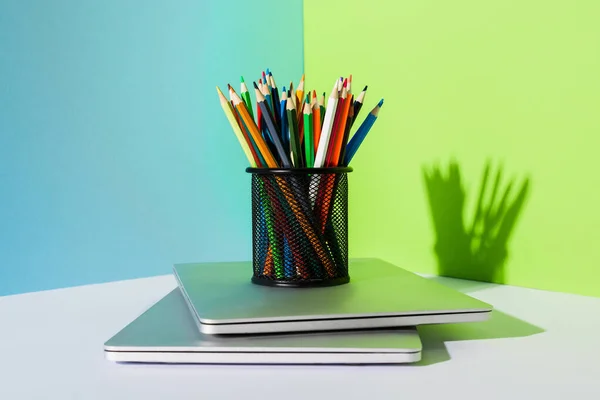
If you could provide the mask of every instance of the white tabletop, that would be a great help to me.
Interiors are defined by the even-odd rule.
[[[520,288],[440,278],[433,278],[491,304],[497,309],[490,322],[420,327],[424,347],[423,361],[415,366],[281,366],[121,365],[104,360],[103,343],[147,308],[176,286],[172,276],[157,277],[18,295],[0,298],[0,399],[209,399],[213,398],[277,400],[348,399],[426,399],[430,398],[491,399],[600,399],[600,299]]]

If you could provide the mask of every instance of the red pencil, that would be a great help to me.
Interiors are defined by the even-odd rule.
[[[338,139],[336,138],[339,134],[339,129],[341,122],[342,113],[345,108],[345,104],[347,100],[347,92],[344,84],[340,98],[337,105],[334,121],[328,146],[326,156],[325,163],[325,167],[333,167],[333,160],[335,145]]]

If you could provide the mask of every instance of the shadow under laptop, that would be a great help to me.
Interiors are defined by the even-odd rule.
[[[422,325],[417,328],[420,336],[423,348],[421,361],[411,365],[422,366],[431,365],[450,360],[450,355],[446,347],[447,342],[474,340],[496,339],[525,337],[544,332],[544,329],[498,310],[493,310],[490,317],[487,321],[464,323],[432,325]],[[463,288],[457,290],[468,291]]]

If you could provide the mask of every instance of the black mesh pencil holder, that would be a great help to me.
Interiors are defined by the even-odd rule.
[[[309,168],[287,169],[247,168],[247,172],[251,173],[252,207],[253,283],[271,286],[308,287],[341,285],[349,282],[348,259],[348,174],[353,169],[346,167],[334,168]]]

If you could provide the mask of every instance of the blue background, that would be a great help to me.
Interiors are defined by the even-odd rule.
[[[170,273],[173,263],[218,260],[247,260],[251,258],[249,180],[244,170],[248,163],[219,105],[214,85],[225,88],[228,82],[238,89],[240,73],[249,81],[258,79],[261,70],[271,68],[280,87],[292,80],[297,84],[303,69],[301,0],[249,2],[151,1],[2,0],[0,10],[0,295]]]

